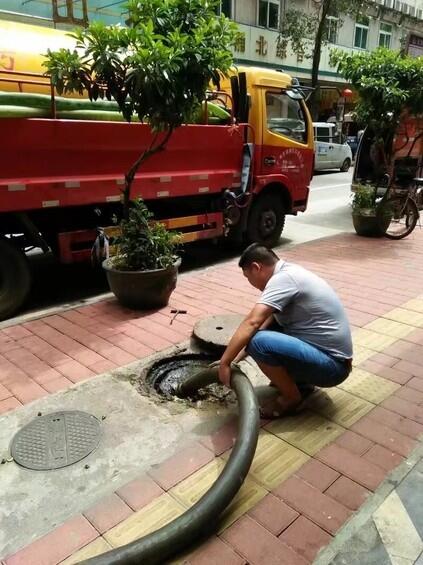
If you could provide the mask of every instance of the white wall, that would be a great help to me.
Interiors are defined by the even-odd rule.
[[[240,23],[239,27],[241,32],[245,33],[245,52],[235,51],[235,57],[240,63],[243,61],[260,65],[283,68],[288,72],[300,78],[310,78],[311,59],[305,58],[300,62],[289,48],[285,58],[277,57],[276,48],[278,32],[257,26],[257,8],[258,0],[234,0],[235,4],[234,18]],[[399,12],[385,11],[381,18],[377,17],[379,9],[375,3],[374,15],[370,17],[367,50],[374,50],[379,44],[379,33],[381,21],[392,25],[391,49],[399,49],[401,45],[401,38],[410,31],[423,37],[423,20],[413,21],[402,16],[403,20],[400,24],[401,15]],[[355,26],[355,21],[349,17],[342,17],[343,24],[339,29],[337,43],[325,46],[322,51],[319,79],[323,81],[344,82],[341,78],[336,76],[335,69],[329,65],[329,51],[334,47],[342,48],[351,52],[360,50],[354,48]],[[311,4],[312,0],[297,0],[293,3],[296,7],[304,9]],[[260,53],[256,52],[259,46],[260,37],[263,37],[266,43],[267,53]],[[408,0],[417,9],[423,9],[423,0]]]

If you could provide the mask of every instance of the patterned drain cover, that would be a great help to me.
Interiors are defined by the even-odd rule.
[[[87,413],[78,411],[64,411],[50,414],[36,418],[19,431],[14,437],[11,444],[11,454],[17,464],[29,469],[38,470],[50,470],[64,467],[74,464],[89,455],[98,446],[101,434],[100,423],[97,418]]]

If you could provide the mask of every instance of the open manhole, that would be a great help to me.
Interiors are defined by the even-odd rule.
[[[79,411],[62,411],[38,417],[17,432],[11,443],[11,454],[16,463],[26,468],[34,470],[53,470],[71,465],[83,459],[96,449],[100,441],[101,429],[99,420],[93,415]]]
[[[190,353],[188,354],[165,358],[154,364],[147,373],[146,380],[148,385],[154,388],[157,393],[168,399],[175,396],[179,383],[183,382],[188,377],[205,368],[211,363],[217,360],[216,356],[210,354],[200,353]],[[211,384],[199,390],[188,399],[182,400],[185,402],[196,401],[194,402],[202,401],[221,404],[231,404],[236,402],[236,397],[232,390],[219,384]]]
[[[216,356],[204,354],[187,354],[174,357],[166,358],[159,361],[152,366],[148,374],[147,379],[148,383],[159,393],[165,396],[174,396],[180,383],[190,376],[203,369],[216,360]]]

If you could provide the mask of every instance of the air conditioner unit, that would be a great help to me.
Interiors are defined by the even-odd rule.
[[[423,20],[423,9],[418,9],[416,13],[416,17],[421,20]]]
[[[413,6],[408,7],[410,8],[409,10],[409,14],[411,17],[415,17],[416,15],[416,8]]]
[[[410,5],[405,3],[402,3],[401,9],[402,13],[407,14],[408,16],[410,9]]]

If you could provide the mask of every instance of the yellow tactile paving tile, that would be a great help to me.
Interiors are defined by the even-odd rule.
[[[399,339],[405,337],[414,331],[415,331],[415,327],[413,326],[392,320],[389,320],[385,318],[379,318],[364,326],[364,329],[366,329],[383,334],[389,336],[395,337]]]
[[[352,372],[344,382],[339,385],[339,388],[377,405],[387,398],[400,387],[400,385],[361,369],[354,368]]]
[[[361,328],[352,333],[353,346],[360,346],[365,347],[371,350],[379,352],[383,351],[391,345],[396,342],[398,338],[391,336],[382,334],[377,332],[362,328]]]
[[[357,366],[365,361],[374,355],[375,355],[375,351],[358,345],[354,345],[353,352],[353,366]]]
[[[304,411],[297,415],[287,418],[276,420],[265,426],[265,429],[279,437],[295,447],[311,456],[315,454],[321,449],[334,440],[346,430],[337,424],[328,420],[320,415],[310,411]]]
[[[423,326],[423,313],[417,312],[402,308],[397,308],[392,310],[382,317],[393,320],[419,328]]]
[[[344,427],[348,428],[356,422],[373,408],[373,404],[354,395],[338,388],[321,390],[310,398],[308,405],[311,409],[316,411],[323,416]]]
[[[104,534],[105,540],[114,547],[122,546],[136,539],[144,536],[160,528],[173,520],[182,514],[185,510],[184,506],[178,502],[168,494],[163,494],[142,509],[131,516]]]
[[[197,502],[201,497],[214,483],[224,467],[225,463],[222,459],[218,458],[201,469],[171,489],[169,493],[185,507],[188,508]],[[249,475],[232,502],[222,515],[219,532],[223,531],[262,499],[269,492],[253,480]]]
[[[60,563],[60,565],[74,565],[79,563],[87,559],[97,556],[106,552],[112,549],[112,546],[107,543],[106,540],[100,537],[95,540],[84,547],[75,553],[70,557]]]
[[[410,300],[402,305],[402,308],[413,311],[423,313],[423,298],[416,298],[411,300]]]
[[[199,500],[212,485],[215,482],[225,466],[225,461],[220,458],[216,458],[196,472],[185,479],[169,491],[170,494],[186,507],[189,508]]]
[[[272,490],[283,481],[296,472],[310,457],[306,454],[272,433],[262,430],[260,433],[256,450],[253,462],[248,475],[268,490]]]
[[[218,535],[222,532],[235,522],[235,521],[246,513],[268,494],[268,491],[254,481],[247,478],[231,504],[227,508],[222,515],[219,526]]]

